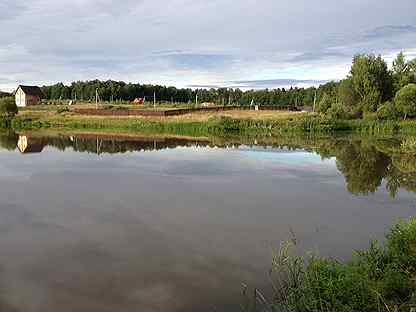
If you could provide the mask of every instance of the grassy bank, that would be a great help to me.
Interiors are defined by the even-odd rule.
[[[293,312],[316,311],[335,311],[339,312],[352,311],[372,312],[377,311],[413,311],[416,307],[416,218],[406,221],[402,221],[393,226],[386,236],[386,242],[384,246],[374,240],[367,250],[355,252],[352,260],[348,263],[342,263],[334,259],[312,256],[306,257],[298,256],[295,250],[297,241],[288,242],[284,244],[274,257],[271,273],[274,296],[269,302],[260,292],[256,292],[256,302],[253,307],[249,307],[246,311],[289,311]]]
[[[259,112],[251,111],[239,111],[215,113],[198,113],[181,116],[165,117],[110,117],[84,116],[66,112],[61,113],[38,111],[24,111],[11,120],[3,122],[3,125],[13,128],[14,130],[37,129],[96,130],[110,130],[114,132],[153,133],[200,136],[237,134],[242,135],[275,135],[291,133],[330,133],[346,131],[368,134],[416,133],[416,121],[387,121],[365,120],[338,120],[330,119],[314,114],[290,112],[263,111]]]

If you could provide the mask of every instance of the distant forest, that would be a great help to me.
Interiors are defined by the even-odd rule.
[[[350,73],[346,78],[340,81],[323,84],[318,87],[300,88],[296,87],[245,91],[231,88],[203,89],[180,88],[109,80],[105,81],[96,80],[88,81],[79,81],[66,85],[62,83],[42,87],[45,100],[53,101],[60,100],[72,100],[84,102],[94,101],[97,90],[100,101],[113,102],[129,102],[137,98],[145,98],[152,103],[154,94],[158,103],[195,103],[198,97],[198,103],[208,102],[220,105],[249,105],[253,102],[257,105],[288,106],[295,107],[314,107],[316,112],[329,115],[337,119],[342,119],[360,116],[367,113],[376,113],[382,119],[391,119],[403,117],[416,117],[416,59],[406,60],[403,53],[399,53],[393,63],[392,67],[388,68],[387,63],[379,56],[371,55],[356,55],[353,60]],[[0,91],[0,97],[8,96],[9,94]]]
[[[210,89],[181,89],[156,85],[138,84],[113,81],[79,81],[67,86],[62,83],[41,87],[47,100],[63,100],[94,101],[97,89],[100,101],[121,102],[131,101],[137,98],[145,98],[152,101],[155,93],[157,102],[188,103],[195,103],[198,96],[198,103],[207,102],[212,102],[218,105],[250,105],[253,100],[256,105],[291,106],[299,107],[308,106],[315,106],[315,110],[323,114],[328,114],[338,119],[347,118],[351,116],[361,116],[366,113],[378,113],[381,118],[416,117],[416,59],[406,61],[404,53],[399,53],[390,69],[381,56],[369,55],[356,55],[353,59],[350,74],[344,79],[337,82],[329,82],[318,87],[301,88],[253,90],[243,91],[239,89],[226,88]]]
[[[10,93],[0,91],[0,98],[12,96],[11,95]]]
[[[74,82],[69,86],[60,83],[50,86],[41,87],[47,100],[62,100],[95,101],[95,91],[98,90],[100,100],[105,101],[131,101],[137,98],[145,98],[151,102],[155,93],[157,102],[188,103],[192,103],[196,101],[196,96],[198,96],[198,103],[211,102],[220,105],[249,105],[253,99],[255,104],[264,105],[269,105],[312,106],[314,100],[316,88],[292,88],[288,89],[282,88],[271,90],[257,90],[243,91],[239,89],[226,88],[210,89],[197,89],[169,87],[157,85],[151,85],[135,83],[128,83],[117,81],[103,81],[95,80],[91,81],[84,81]],[[319,96],[324,93],[327,88],[332,88],[332,83],[319,87],[317,94]]]

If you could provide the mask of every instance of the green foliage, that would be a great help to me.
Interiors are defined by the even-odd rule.
[[[342,104],[345,110],[348,111],[353,111],[354,107],[357,102],[357,96],[355,93],[353,86],[352,79],[348,78],[343,80],[339,83],[338,90],[338,94],[339,100]]]
[[[332,100],[330,96],[326,93],[324,93],[318,105],[317,111],[320,113],[321,113],[325,114],[331,106],[332,104]]]
[[[57,109],[57,113],[61,114],[66,112],[70,112],[71,111],[69,107],[60,107]]]
[[[0,130],[0,147],[5,149],[8,150],[13,150],[16,148],[18,139],[18,135],[14,132],[9,130],[4,131],[3,129],[1,132]]]
[[[406,61],[403,52],[394,60],[392,71],[388,70],[386,62],[379,56],[369,55],[358,55],[354,57],[350,76],[339,82],[332,81],[321,85],[317,88],[313,87],[307,88],[281,88],[270,90],[251,90],[243,91],[237,88],[198,89],[194,90],[188,88],[182,89],[157,85],[148,85],[128,83],[110,80],[106,81],[95,80],[74,82],[70,85],[58,84],[42,87],[46,103],[62,104],[69,99],[84,102],[94,102],[97,89],[100,101],[109,102],[113,105],[126,105],[136,98],[143,98],[152,99],[155,93],[158,102],[171,107],[182,105],[189,107],[195,107],[195,99],[198,94],[199,103],[208,102],[223,106],[234,105],[248,106],[252,101],[257,105],[263,106],[300,107],[304,106],[311,107],[316,103],[316,111],[325,114],[334,103],[341,103],[345,112],[360,118],[365,112],[376,112],[381,104],[393,100],[394,93],[409,83],[416,83],[416,59],[408,62]],[[382,118],[387,118],[384,112]]]
[[[0,91],[0,98],[6,97],[10,97],[13,96],[9,93]]]
[[[332,119],[346,119],[348,116],[348,114],[346,110],[344,105],[341,103],[334,103],[327,111],[328,116]]]
[[[376,111],[380,103],[384,102],[390,99],[391,97],[393,87],[392,82],[392,78],[388,70],[386,62],[379,56],[377,57],[373,55],[356,55],[354,58],[351,70],[351,78],[353,89],[358,98],[360,109],[363,111],[372,112]]]
[[[406,222],[402,221],[395,225],[386,236],[387,242],[385,248],[376,242],[372,242],[368,250],[356,253],[352,261],[344,264],[332,259],[313,257],[305,258],[298,256],[293,250],[294,244],[284,244],[280,251],[273,259],[273,271],[276,276],[273,287],[276,291],[271,307],[273,311],[368,311],[392,311],[399,306],[408,306],[413,303],[416,292],[416,286],[413,281],[416,271],[416,219],[414,218]]]
[[[387,236],[387,240],[388,254],[389,258],[395,263],[399,264],[402,271],[412,274],[416,272],[416,217],[407,222],[401,221],[395,225]]]
[[[416,153],[416,138],[414,137],[408,137],[410,138],[405,138],[401,145],[402,150],[407,153]]]
[[[401,89],[408,84],[412,83],[416,83],[416,59],[407,63],[405,56],[403,52],[400,52],[397,57],[393,62],[393,66],[392,70],[393,74],[394,88],[395,92],[397,92]]]
[[[398,115],[398,113],[395,106],[392,102],[389,101],[384,103],[377,109],[377,113],[376,115],[378,120],[392,120],[397,119]]]
[[[95,80],[91,81],[82,81],[74,82],[70,85],[65,85],[61,83],[49,86],[42,87],[42,90],[45,95],[47,103],[54,103],[63,104],[64,100],[75,100],[83,102],[94,102],[97,89],[100,100],[122,105],[127,104],[136,98],[144,98],[152,100],[155,93],[157,101],[164,104],[168,104],[173,107],[179,104],[195,105],[195,99],[197,94],[199,103],[208,102],[224,106],[229,105],[250,105],[252,99],[256,105],[289,106],[312,106],[316,89],[312,87],[310,88],[292,88],[288,89],[280,88],[272,90],[253,90],[243,91],[239,89],[226,88],[210,89],[182,89],[157,85],[150,85],[127,83],[112,80],[104,81]]]
[[[9,116],[13,116],[18,113],[18,109],[15,103],[15,99],[12,97],[3,97],[5,98],[0,98],[0,114],[3,115]]]
[[[405,119],[408,117],[415,117],[416,115],[416,84],[408,84],[399,91],[396,95],[395,100],[395,104],[398,111],[403,115]]]

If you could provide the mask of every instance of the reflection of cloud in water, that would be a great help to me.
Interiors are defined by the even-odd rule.
[[[61,311],[63,304],[68,311],[196,311],[210,311],[210,307],[219,302],[223,305],[233,300],[238,289],[217,293],[219,285],[238,285],[241,278],[245,276],[245,270],[236,262],[210,254],[193,244],[189,244],[189,239],[172,239],[172,232],[180,230],[172,228],[166,233],[159,231],[136,215],[129,215],[128,210],[113,212],[108,217],[100,218],[99,208],[92,216],[90,209],[86,209],[85,214],[80,220],[71,223],[57,231],[54,223],[45,223],[42,228],[35,226],[31,220],[42,219],[15,207],[20,212],[16,213],[10,209],[4,212],[2,218],[10,215],[12,219],[8,218],[14,225],[14,231],[0,240],[2,251],[7,250],[7,257],[0,260],[7,265],[5,275],[11,282],[6,285],[5,293],[11,298],[10,303],[21,311]],[[83,225],[85,218],[90,220],[89,228]],[[217,274],[225,270],[228,274]]]
[[[277,175],[288,177],[313,177],[318,175],[322,177],[331,177],[337,174],[337,171],[334,159],[326,160],[322,160],[320,156],[310,153],[299,151],[292,152],[275,150],[265,151],[253,149],[254,150],[240,150],[207,150],[203,153],[199,154],[196,160],[194,154],[187,151],[182,151],[164,152],[163,155],[154,155],[159,158],[160,165],[164,174],[175,175],[218,176],[225,176],[233,174],[246,175],[250,175],[255,172],[262,173],[267,173],[269,177]]]
[[[184,148],[99,155],[68,150],[64,153],[47,146],[40,154],[0,153],[0,234],[0,263],[3,267],[1,278],[6,282],[0,293],[21,311],[62,311],[62,307],[72,311],[239,311],[239,286],[241,282],[261,287],[265,281],[270,259],[270,248],[289,236],[289,227],[293,229],[306,250],[317,247],[322,254],[344,259],[350,256],[352,250],[366,247],[369,236],[380,238],[394,219],[412,214],[413,194],[398,193],[398,198],[392,200],[382,187],[374,196],[351,196],[345,186],[345,179],[335,166],[334,158],[323,160],[317,155],[300,150],[249,148],[245,147],[238,149]],[[345,165],[358,164],[346,171],[350,179],[359,173],[356,169],[362,162],[351,149],[341,150],[346,147],[362,150],[361,145],[353,146],[349,143],[335,141],[333,150],[324,150],[325,157],[336,156]],[[372,149],[363,151],[364,160],[380,153]],[[396,176],[399,181],[408,181],[410,174]],[[385,168],[385,162],[380,162],[380,169]],[[378,215],[378,222],[374,222],[374,213]],[[367,168],[375,168],[371,161]]]

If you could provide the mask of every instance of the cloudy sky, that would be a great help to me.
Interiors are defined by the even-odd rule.
[[[11,90],[18,84],[45,84],[97,78],[172,85],[180,87],[219,86],[250,88],[269,88],[292,85],[303,86],[344,77],[348,72],[352,56],[357,53],[380,53],[390,61],[394,54],[403,49],[409,57],[416,57],[416,0],[271,0],[118,0],[0,0],[0,89]]]

